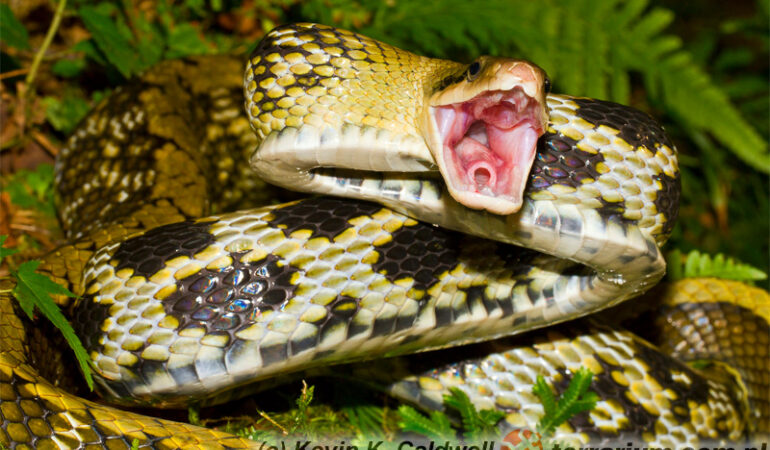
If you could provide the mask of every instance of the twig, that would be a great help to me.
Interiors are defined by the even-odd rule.
[[[26,74],[30,69],[28,68],[21,68],[14,70],[10,71],[0,74],[0,80]]]
[[[279,424],[274,420],[266,413],[258,409],[257,411],[260,416],[267,420],[275,426],[280,429],[283,435],[285,436],[289,434],[287,429]]]
[[[33,139],[47,151],[51,156],[56,157],[60,149],[53,145],[47,137],[42,133],[38,131],[33,131],[32,134]]]
[[[66,6],[67,0],[59,0],[55,14],[51,24],[49,27],[43,42],[40,48],[36,54],[31,65],[25,81],[27,88],[26,96],[31,96],[34,91],[33,86],[39,66],[59,27]]]

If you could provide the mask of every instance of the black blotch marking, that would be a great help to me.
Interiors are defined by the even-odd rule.
[[[435,308],[435,313],[436,327],[442,327],[448,325],[452,322],[453,318],[453,314],[451,306],[442,306]]]
[[[320,337],[319,342],[323,342],[327,339],[329,335],[340,332],[340,328],[346,328],[347,324],[347,319],[333,314],[329,314],[324,324],[320,327],[319,334]]]
[[[597,126],[604,125],[619,130],[618,136],[634,147],[644,146],[655,155],[658,146],[665,145],[673,149],[673,146],[659,123],[646,113],[624,105],[601,100],[582,98],[576,98],[572,100],[580,107],[574,112],[577,116]]]
[[[262,361],[262,367],[266,367],[272,364],[282,362],[286,360],[288,356],[287,345],[283,344],[278,344],[271,346],[262,346],[259,348],[260,354]]]
[[[110,305],[94,303],[92,295],[84,295],[78,304],[73,309],[70,318],[71,325],[77,335],[80,339],[85,349],[89,351],[99,351],[103,346],[98,342],[100,337],[103,333],[101,329],[102,324],[109,316]]]
[[[382,336],[392,333],[395,323],[395,317],[384,318],[382,317],[377,317],[374,322],[371,335],[373,337]]]
[[[598,180],[601,174],[596,169],[597,165],[605,160],[601,153],[593,154],[580,150],[577,146],[578,141],[555,133],[547,132],[538,140],[536,157],[528,181],[527,191],[536,192],[547,189],[556,184],[577,188],[589,179]],[[617,217],[627,222],[632,222],[622,218],[625,207],[624,202],[608,202],[599,196],[598,200],[603,204],[597,210],[603,218]]]
[[[617,258],[621,264],[628,264],[632,262],[636,259],[636,256],[632,255],[621,255]]]
[[[550,286],[543,289],[542,290],[542,294],[545,301],[547,307],[551,307],[554,306],[555,302],[554,291],[552,286]]]
[[[590,179],[597,180],[600,175],[596,168],[597,164],[603,162],[605,157],[600,153],[592,154],[579,149],[577,145],[578,141],[557,133],[547,132],[537,141],[536,157],[529,177],[527,191],[537,192],[548,188],[553,185],[558,184],[575,188],[583,184],[585,180]]]
[[[526,323],[528,319],[524,316],[520,315],[516,317],[515,317],[512,323],[512,327],[517,327]]]
[[[317,336],[313,335],[304,338],[298,341],[292,339],[289,343],[290,348],[290,352],[293,356],[299,354],[304,351],[311,349],[317,345]]]
[[[667,237],[671,232],[678,216],[679,208],[679,199],[681,191],[681,184],[679,172],[677,172],[673,178],[665,174],[657,175],[652,178],[656,181],[659,181],[662,185],[662,189],[658,191],[654,204],[658,212],[665,215],[667,221],[663,224],[662,235]]]
[[[330,314],[344,319],[348,319],[354,315],[358,310],[358,299],[342,295],[340,295],[331,303],[328,306]]]
[[[329,197],[321,197],[308,199],[297,203],[277,208],[272,211],[273,219],[267,222],[270,226],[283,229],[286,236],[298,230],[310,230],[312,238],[319,237],[325,237],[331,241],[338,235],[352,226],[348,221],[354,218],[365,215],[371,215],[384,208],[373,203],[338,199]]]
[[[375,247],[380,254],[380,258],[372,266],[374,272],[383,274],[390,282],[409,277],[413,278],[415,289],[426,290],[436,283],[440,275],[456,266],[458,262],[459,248],[457,244],[460,238],[459,234],[447,231],[419,222],[414,225],[404,226],[392,233],[392,239],[385,244]]]
[[[663,389],[669,388],[681,394],[674,399],[668,399],[671,404],[670,410],[680,422],[687,422],[690,418],[688,402],[693,401],[702,404],[707,404],[709,396],[709,386],[705,379],[692,372],[690,368],[675,360],[671,357],[650,346],[637,342],[636,346],[637,354],[641,360],[645,361],[649,365],[648,373],[662,385]],[[674,381],[672,374],[673,366],[686,373],[692,382],[688,385]],[[685,413],[680,413],[676,411],[681,408]]]
[[[188,366],[178,367],[179,368],[168,369],[169,373],[178,385],[186,385],[191,383],[195,383],[199,381],[197,373],[193,364]]]
[[[370,327],[362,324],[351,322],[348,327],[348,338],[350,339],[357,336],[370,331]]]
[[[416,319],[416,315],[412,314],[408,315],[401,315],[396,318],[394,330],[395,332],[399,332],[410,328],[413,326]]]
[[[293,297],[296,287],[288,281],[299,270],[282,262],[278,256],[270,254],[259,261],[245,263],[240,260],[246,252],[230,253],[233,264],[221,270],[203,269],[192,275],[177,281],[177,290],[166,298],[163,302],[165,313],[179,319],[179,330],[188,326],[203,326],[208,334],[216,332],[229,335],[231,343],[236,339],[235,332],[251,325],[255,317],[265,311],[272,310],[279,310],[287,300]]]
[[[536,192],[557,184],[577,188],[587,179],[597,180],[600,176],[596,169],[596,164],[605,161],[601,153],[591,154],[577,148],[577,141],[555,133],[546,132],[538,141],[537,153],[528,182],[527,191]],[[660,146],[674,147],[661,126],[650,116],[633,108],[607,101],[577,98],[572,100],[579,106],[575,113],[579,117],[597,126],[603,125],[619,130],[618,136],[634,147],[643,146],[655,155]],[[669,235],[677,217],[680,186],[678,173],[674,178],[663,175],[654,177],[664,185],[655,202],[657,209],[666,215],[667,221],[663,228],[663,235]],[[603,218],[616,218],[624,223],[633,223],[633,220],[623,218],[625,202],[608,202],[601,198],[597,198],[603,205],[597,210]]]
[[[574,235],[580,235],[582,231],[582,222],[575,219],[571,217],[562,217],[561,221],[562,225],[561,232],[568,232]]]
[[[467,309],[469,314],[472,310],[473,305],[478,304],[482,305],[489,314],[499,309],[503,309],[499,303],[494,299],[490,299],[486,294],[486,286],[472,286],[466,289],[465,288],[466,295]],[[510,304],[511,302],[504,302]]]
[[[213,221],[203,222],[188,221],[181,222],[165,225],[152,229],[139,236],[128,239],[120,244],[112,258],[118,261],[115,272],[125,268],[130,268],[134,270],[134,275],[139,275],[148,278],[164,267],[167,261],[179,256],[192,256],[208,247],[216,239],[208,232]]]
[[[631,343],[635,357],[640,360],[649,368],[648,373],[661,385],[662,389],[671,389],[677,393],[677,399],[671,401],[671,411],[680,422],[689,422],[690,410],[688,400],[703,404],[708,400],[708,385],[705,379],[694,372],[687,366],[640,340],[633,340]],[[618,442],[625,442],[629,440],[639,440],[645,432],[654,433],[657,416],[649,413],[640,405],[629,400],[624,392],[628,389],[617,384],[611,377],[612,371],[624,372],[620,365],[611,364],[597,356],[596,360],[603,368],[600,374],[595,374],[590,389],[598,393],[600,398],[613,398],[622,406],[629,421],[628,428],[620,430],[616,437],[611,437]],[[591,436],[607,438],[606,434],[597,429],[589,420],[587,411],[570,418],[570,424],[579,432],[585,432]],[[561,381],[553,383],[558,394],[564,393],[572,376],[561,370],[564,377]],[[672,375],[674,371],[685,372],[693,383],[688,386],[675,382]],[[676,413],[677,407],[684,413]],[[587,334],[587,329],[579,334]]]

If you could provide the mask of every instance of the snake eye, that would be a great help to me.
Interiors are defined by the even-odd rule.
[[[480,72],[481,68],[481,64],[477,61],[476,61],[469,65],[469,66],[466,73],[467,73],[467,77],[468,81],[472,81],[477,77]]]
[[[550,93],[551,91],[551,81],[547,76],[544,81],[544,89],[546,94]]]

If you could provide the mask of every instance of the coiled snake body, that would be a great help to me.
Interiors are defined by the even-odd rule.
[[[226,401],[222,391],[292,371],[488,340],[589,314],[641,293],[657,283],[666,269],[659,248],[670,233],[679,200],[676,153],[660,127],[645,114],[610,102],[546,94],[543,71],[525,62],[484,57],[468,65],[420,57],[347,31],[301,23],[278,28],[267,35],[248,62],[245,80],[247,118],[238,112],[238,63],[224,57],[165,62],[94,110],[68,142],[57,163],[60,216],[72,242],[47,258],[43,268],[83,298],[70,307],[73,326],[91,354],[101,394],[113,402],[170,407]],[[687,367],[629,333],[587,322],[555,331],[434,353],[420,359],[396,358],[343,370],[381,380],[393,394],[427,407],[440,407],[441,395],[451,386],[461,386],[479,406],[503,409],[508,414],[501,428],[533,426],[542,411],[531,403],[531,386],[538,372],[562,390],[572,371],[586,365],[598,375],[594,387],[603,397],[596,409],[561,426],[559,434],[577,441],[641,439],[662,446],[708,439],[739,439],[754,429],[768,431],[767,296],[763,290],[707,279],[685,283],[664,303],[672,318],[661,337],[697,316],[697,326],[684,327],[686,338],[700,343],[704,323],[732,323],[735,329],[714,339],[731,355],[720,366],[739,383],[721,383]],[[78,398],[55,387],[29,365],[27,329],[4,298],[0,345],[0,442],[6,445],[106,445],[207,446],[242,447],[254,444],[223,433],[119,411]],[[247,158],[265,180],[294,189],[353,197],[359,201],[318,198],[206,217],[211,212],[264,203],[274,195],[248,172]],[[751,355],[724,341],[738,334],[755,336]],[[699,317],[684,294],[711,305]],[[671,351],[694,360],[713,356],[699,350],[688,353],[678,347]]]

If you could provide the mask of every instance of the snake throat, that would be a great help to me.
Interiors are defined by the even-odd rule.
[[[538,121],[539,102],[525,93],[520,85],[509,91],[487,91],[467,101],[433,108],[433,116],[442,139],[444,162],[447,168],[446,181],[457,191],[464,192],[469,200],[463,202],[467,206],[480,209],[486,207],[486,202],[481,197],[504,200],[510,205],[507,212],[515,212],[521,206],[523,193],[536,152],[537,139],[544,133],[544,126]]]

